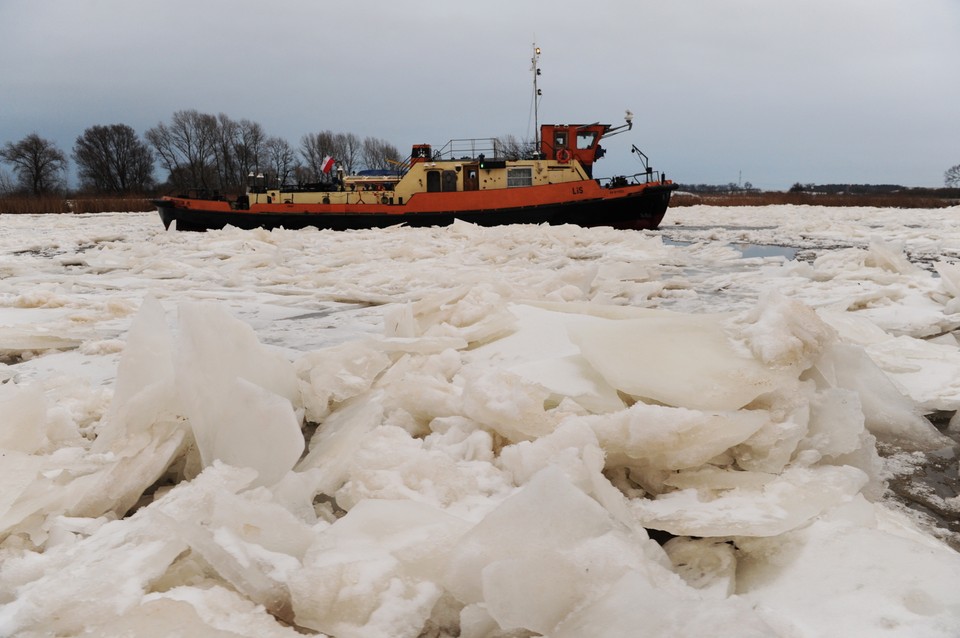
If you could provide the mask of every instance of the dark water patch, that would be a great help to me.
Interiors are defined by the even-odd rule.
[[[10,348],[0,349],[0,364],[12,366],[36,359],[47,355],[54,354],[76,349],[79,345],[68,345],[53,349],[48,348],[44,349],[22,349]]]
[[[51,247],[33,247],[10,252],[14,256],[34,256],[44,258],[52,258],[66,254],[66,251],[59,248]]]
[[[932,452],[906,452],[892,446],[877,444],[880,455],[891,461],[896,473],[888,482],[889,497],[904,506],[919,513],[938,529],[938,536],[956,550],[960,551],[960,475],[960,433],[947,430],[946,426],[953,412],[930,415],[930,420],[946,435],[955,440],[957,444]]]
[[[746,243],[733,243],[728,245],[741,253],[742,257],[746,259],[751,258],[782,257],[789,261],[796,260],[799,249],[794,247],[775,245],[769,245]],[[683,247],[693,245],[700,242],[663,238],[662,240],[664,245]]]
[[[305,313],[287,317],[282,317],[277,320],[283,321],[291,321],[308,319],[323,318],[337,313],[360,309],[374,306],[382,304],[371,302],[347,303],[337,307],[328,307],[322,310]]]
[[[791,261],[795,259],[798,252],[796,248],[783,246],[773,245],[741,244],[733,244],[733,247],[740,251],[744,258],[784,257],[787,260]]]
[[[664,228],[665,229],[674,228],[697,231],[704,230],[724,229],[731,230],[748,230],[752,231],[759,230],[767,230],[776,229],[777,225],[763,226],[742,226],[730,224],[702,225],[698,226],[692,225],[680,225]]]

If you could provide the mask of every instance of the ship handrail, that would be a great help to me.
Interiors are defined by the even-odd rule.
[[[496,156],[496,144],[494,138],[460,138],[449,140],[442,148],[433,150],[433,160],[473,159],[478,157],[482,154],[491,154],[491,160]]]
[[[498,138],[461,138],[451,139],[442,147],[433,151],[432,160],[454,160],[477,159],[482,156],[489,160],[510,160],[529,159],[525,154],[521,154],[508,152],[507,145]]]
[[[664,173],[648,168],[646,171],[633,174],[633,175],[598,178],[596,180],[599,185],[606,188],[617,188],[631,185],[665,183],[666,177]]]

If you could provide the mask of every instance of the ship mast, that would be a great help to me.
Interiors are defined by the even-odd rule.
[[[538,86],[538,77],[541,72],[538,63],[541,50],[533,42],[533,55],[532,59],[533,83],[534,93],[533,97],[534,105],[535,131],[535,153],[539,154],[540,150],[539,125],[538,115],[539,99],[542,93]]]

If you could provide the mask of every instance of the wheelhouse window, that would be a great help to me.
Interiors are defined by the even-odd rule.
[[[507,169],[507,187],[515,187],[532,186],[532,167],[512,167]]]
[[[582,133],[578,133],[576,137],[576,147],[579,149],[590,149],[596,141],[598,135],[594,132],[584,132]]]

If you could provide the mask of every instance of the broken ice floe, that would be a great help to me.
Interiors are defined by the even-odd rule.
[[[172,332],[160,305],[147,299],[130,329],[110,409],[96,428],[95,440],[70,435],[35,386],[0,385],[5,428],[0,515],[4,568],[0,573],[0,633],[139,631],[141,627],[234,635],[298,635],[291,627],[341,636],[493,635],[519,630],[554,636],[617,635],[639,622],[672,634],[798,635],[812,625],[829,634],[845,622],[836,609],[813,621],[800,600],[820,583],[819,569],[783,557],[805,551],[863,592],[862,602],[880,599],[895,622],[945,636],[960,612],[947,593],[956,589],[960,558],[871,502],[882,489],[875,436],[926,449],[943,441],[858,345],[850,345],[806,306],[771,294],[745,314],[701,315],[557,303],[540,306],[508,303],[491,287],[399,305],[388,314],[387,335],[310,352],[291,362],[259,343],[248,327],[213,304],[182,304]],[[933,588],[892,571],[857,579],[879,546],[896,552],[915,569],[935,575]],[[677,536],[663,547],[649,539],[649,529]],[[305,441],[305,420],[317,426]]]

